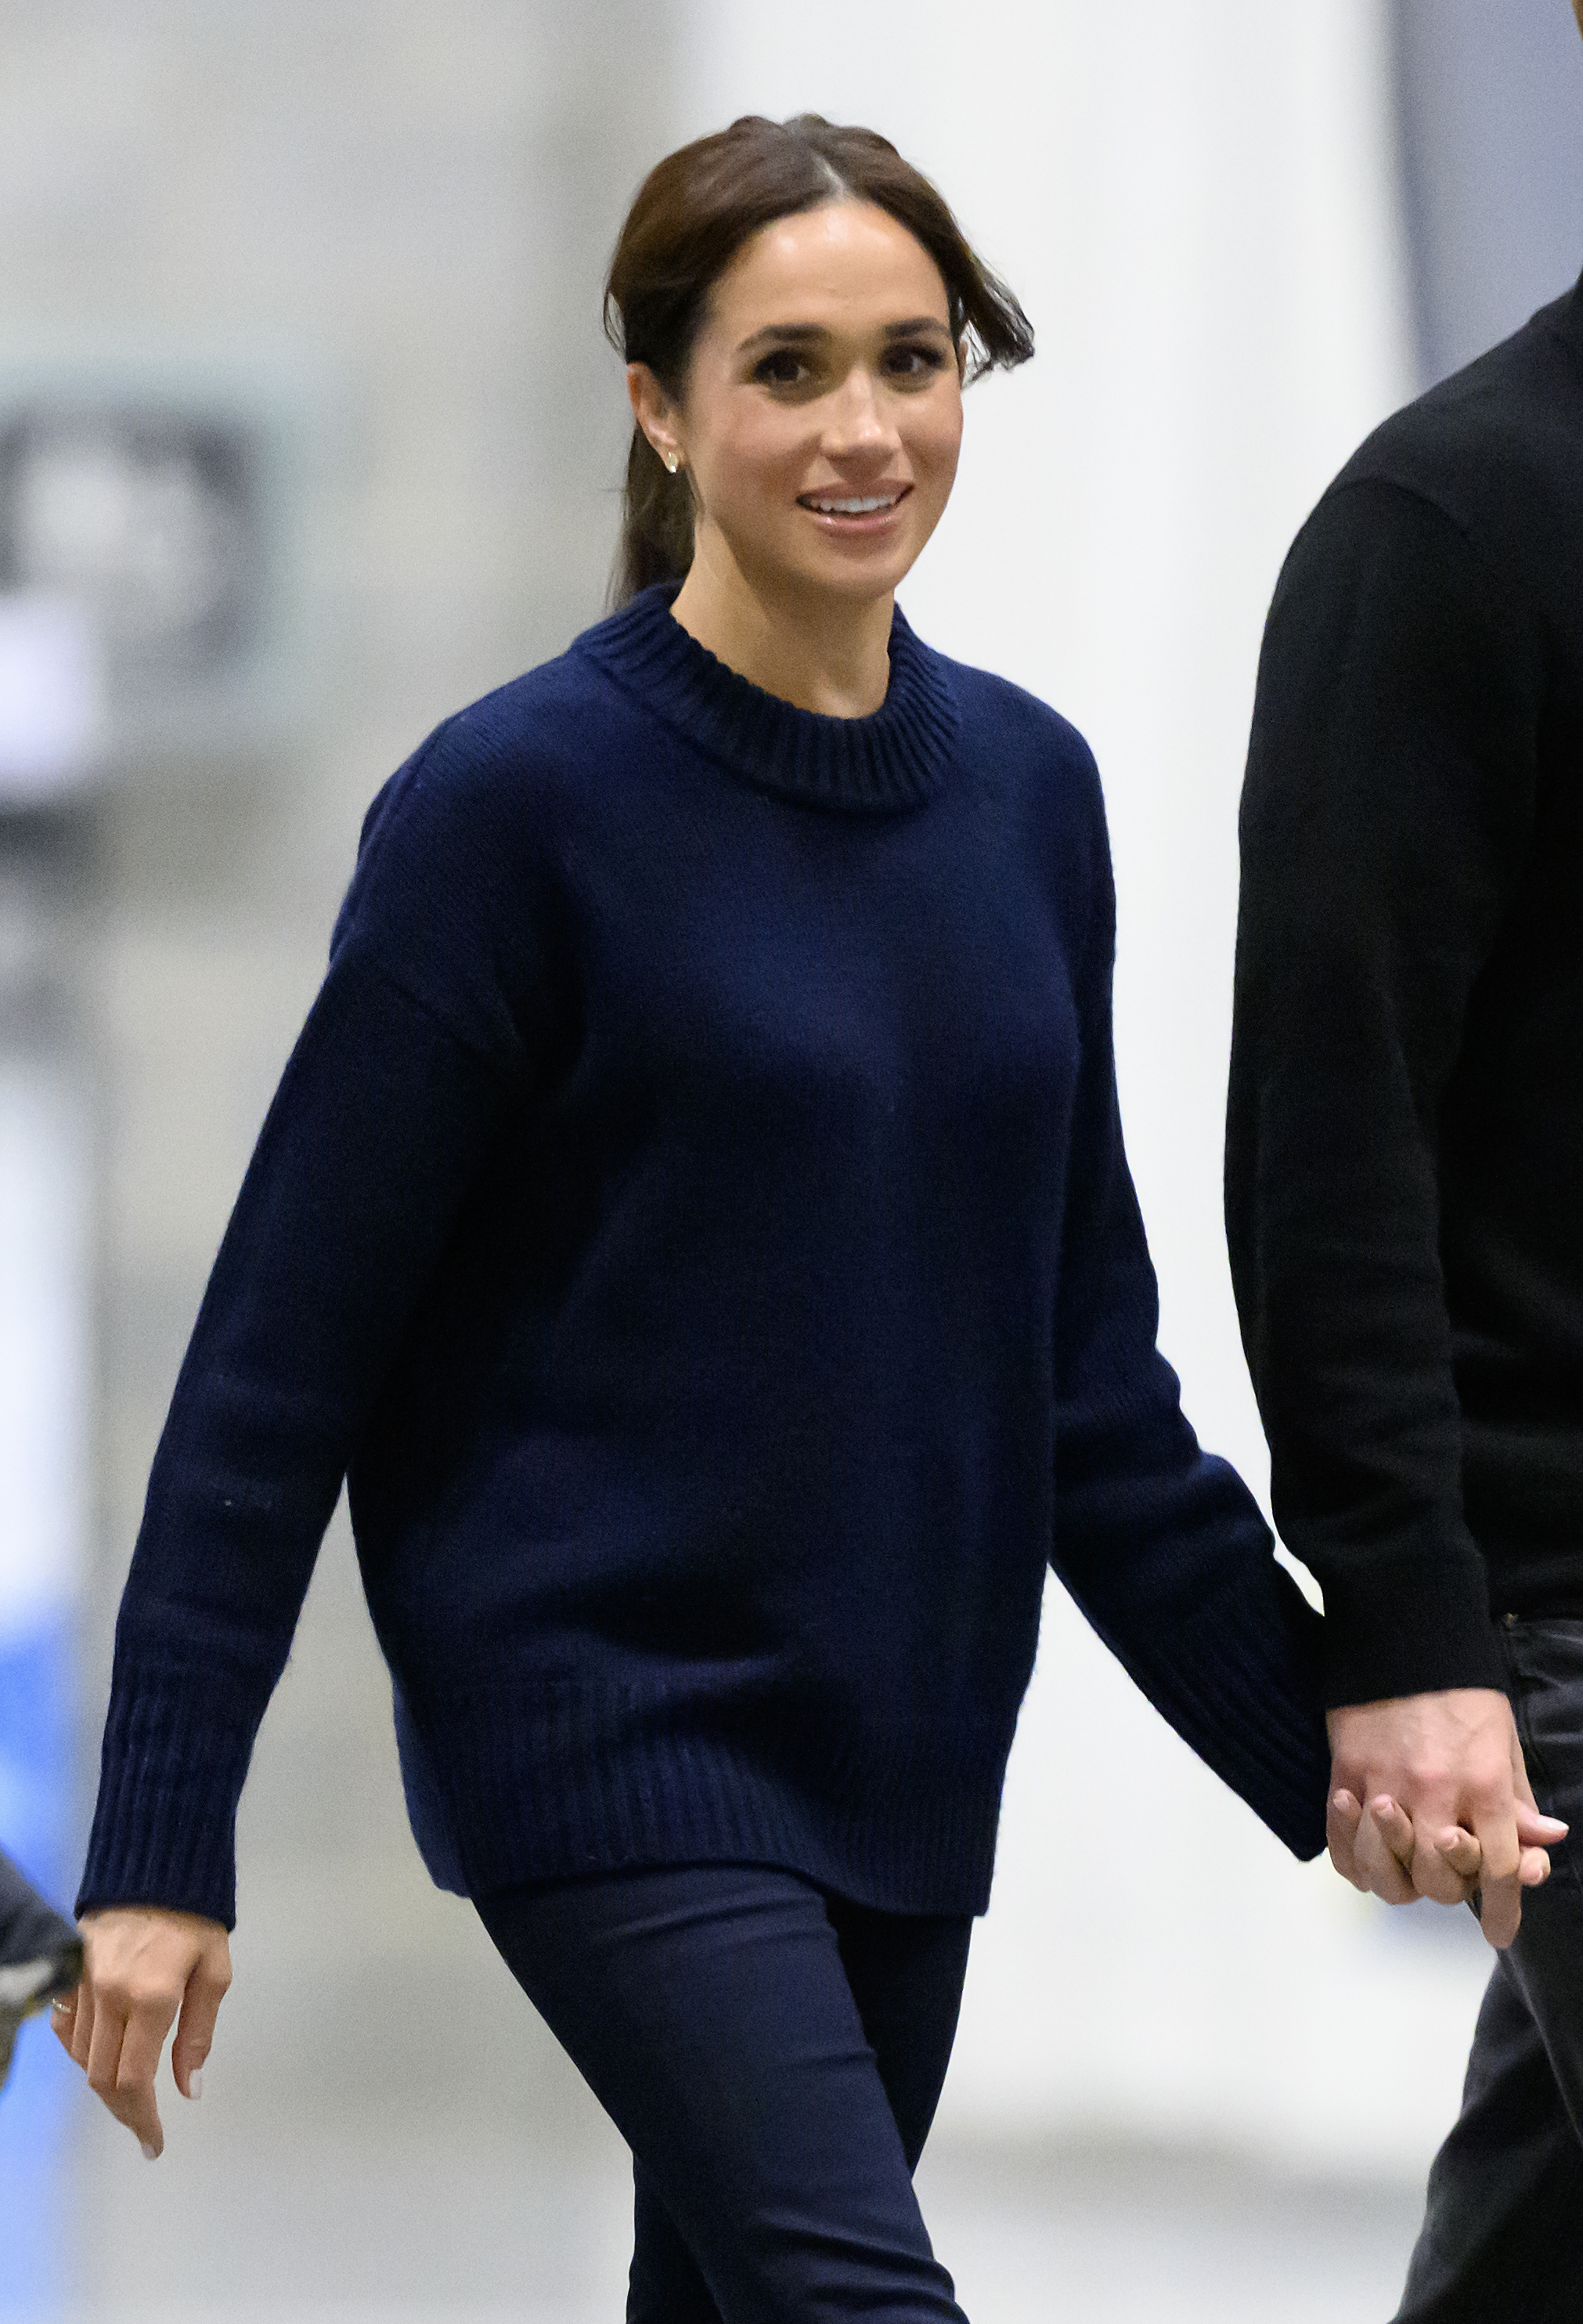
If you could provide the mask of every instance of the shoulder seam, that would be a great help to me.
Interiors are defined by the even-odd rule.
[[[1464,545],[1477,569],[1482,582],[1499,609],[1515,593],[1522,597],[1527,618],[1539,627],[1543,627],[1542,613],[1519,575],[1507,576],[1496,564],[1463,521],[1430,490],[1382,473],[1339,476],[1327,489],[1311,514],[1311,520],[1330,502],[1368,488],[1382,490],[1429,510],[1442,520]]]

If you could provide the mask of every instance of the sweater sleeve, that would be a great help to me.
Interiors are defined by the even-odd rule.
[[[1202,1452],[1181,1409],[1177,1378],[1157,1349],[1158,1292],[1122,1140],[1114,1069],[1111,1012],[1115,900],[1096,783],[1093,924],[1076,982],[1081,1052],[1063,1237],[1055,1349],[1056,1416],[1054,1570],[1097,1632],[1172,1727],[1298,1856],[1311,1857],[1322,1848],[1330,1759],[1319,1691],[1319,1619],[1274,1555],[1272,1539],[1252,1496],[1229,1464]]]
[[[317,1553],[351,1456],[404,1324],[440,1255],[530,1041],[520,1001],[521,962],[502,954],[490,894],[500,874],[497,836],[465,781],[448,780],[432,749],[398,776],[372,813],[325,979],[272,1104],[210,1277],[158,1450],[118,1621],[99,1794],[78,1909],[145,1902],[235,1922],[235,1813],[257,1729],[285,1660]]]
[[[1463,1516],[1461,1428],[1439,1233],[1437,1126],[1473,991],[1491,952],[1521,864],[1532,812],[1532,647],[1460,529],[1430,502],[1386,483],[1361,482],[1331,493],[1300,536],[1278,586],[1263,648],[1241,819],[1242,880],[1226,1170],[1227,1224],[1245,1343],[1272,1452],[1274,1511],[1283,1536],[1321,1581],[1326,1599],[1326,1700],[1336,1705],[1502,1681],[1483,1563]]]

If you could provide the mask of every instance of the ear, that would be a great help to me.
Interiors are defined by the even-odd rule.
[[[662,460],[684,456],[679,410],[647,364],[631,363],[626,368],[627,389],[635,420]]]

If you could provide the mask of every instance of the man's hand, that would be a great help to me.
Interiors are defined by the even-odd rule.
[[[1331,1793],[1327,1813],[1327,1840],[1333,1864],[1356,1886],[1392,1904],[1415,1903],[1426,1893],[1413,1885],[1413,1864],[1417,1841],[1412,1821],[1395,1801],[1382,1794],[1365,1806],[1346,1790]],[[1478,1889],[1483,1859],[1479,1841],[1459,1826],[1429,1844],[1450,1869],[1447,1887],[1434,1889],[1436,1902],[1466,1903]],[[1551,1867],[1547,1847],[1565,1836],[1569,1828],[1555,1819],[1535,1813],[1518,1803],[1515,1821],[1521,1842],[1519,1887],[1535,1888],[1549,1879]]]
[[[85,1975],[74,1993],[55,2006],[53,2022],[58,2036],[115,2116],[135,2134],[150,2161],[162,2153],[163,2135],[152,2085],[166,2035],[180,2013],[170,2060],[177,2086],[186,2098],[199,2097],[200,2071],[211,2046],[218,2008],[232,1979],[227,1934],[221,1923],[196,1914],[141,1907],[118,1907],[84,1915],[80,1924],[86,1950]]]
[[[1424,1895],[1444,1903],[1460,1902],[1477,1887],[1485,1937],[1496,1948],[1510,1944],[1520,1926],[1520,1887],[1537,1884],[1549,1871],[1543,1848],[1566,1837],[1567,1826],[1540,1814],[1532,1794],[1508,1701],[1496,1690],[1462,1689],[1339,1708],[1327,1715],[1333,1757],[1328,1836],[1332,1862],[1353,1885],[1398,1904]]]

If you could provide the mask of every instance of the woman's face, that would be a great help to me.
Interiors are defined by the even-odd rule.
[[[843,200],[774,222],[749,241],[713,288],[678,405],[658,394],[650,416],[638,410],[658,449],[680,453],[695,496],[695,557],[715,567],[724,556],[756,586],[773,595],[822,593],[865,602],[894,591],[933,532],[953,488],[962,435],[962,361],[950,332],[946,289],[934,263],[908,232],[879,207]]]

